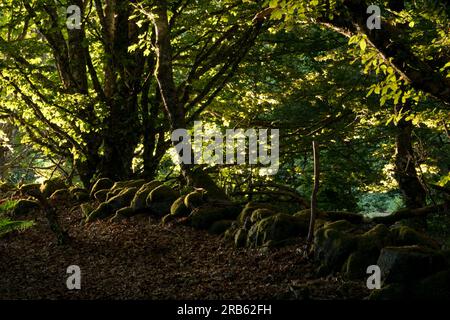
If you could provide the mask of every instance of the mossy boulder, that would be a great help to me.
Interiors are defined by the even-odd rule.
[[[134,211],[138,212],[148,207],[147,206],[146,200],[149,195],[155,188],[159,187],[162,183],[158,181],[152,181],[147,183],[146,183],[139,188],[131,202],[131,207],[132,207]]]
[[[265,246],[270,241],[281,244],[290,238],[297,237],[301,235],[305,235],[305,227],[300,220],[295,217],[294,216],[282,213],[278,213],[261,220],[254,224],[249,230],[247,240],[247,246],[250,247]]]
[[[191,226],[197,229],[209,229],[214,222],[221,220],[230,220],[235,219],[239,209],[234,206],[221,207],[217,206],[205,205],[192,211],[191,215],[189,217],[189,222]]]
[[[105,202],[107,199],[107,195],[109,191],[108,189],[105,189],[101,190],[97,190],[99,191],[95,192],[94,197],[97,201],[101,202]]]
[[[277,211],[274,207],[269,204],[266,203],[248,202],[242,210],[239,215],[237,219],[240,224],[243,226],[248,219],[250,221],[252,215],[255,210],[260,209],[266,209],[275,212]]]
[[[16,203],[12,209],[11,213],[13,217],[17,217],[24,216],[36,210],[40,209],[40,206],[38,202],[33,200],[23,199],[19,199]]]
[[[209,233],[215,235],[220,235],[224,234],[226,230],[230,227],[233,222],[233,220],[220,220],[215,222],[214,222],[208,230]]]
[[[90,222],[97,219],[101,219],[106,218],[111,215],[114,211],[111,205],[106,202],[102,202],[104,203],[100,203],[100,204],[96,209],[91,212],[86,220],[86,222]]]
[[[308,232],[309,228],[310,221],[311,215],[311,211],[310,209],[306,209],[295,213],[294,214],[293,216],[298,219],[300,223],[304,226],[305,232]],[[316,230],[322,226],[327,222],[325,219],[327,218],[326,213],[321,211],[318,211],[316,216],[315,223],[315,230]]]
[[[161,222],[164,225],[176,220],[177,218],[177,216],[170,214],[165,215],[162,219]]]
[[[233,222],[227,230],[225,231],[224,236],[224,240],[228,242],[234,242],[235,235],[238,230],[240,227],[240,226],[237,221],[233,221]]]
[[[368,266],[376,264],[381,250],[385,246],[391,245],[392,239],[388,228],[384,224],[379,224],[374,227],[362,235],[356,235],[357,246],[355,251],[351,253],[343,267],[343,271],[348,279],[358,279],[367,277],[366,271]]]
[[[274,215],[277,213],[269,209],[257,209],[255,210],[254,210],[250,218],[251,223],[255,223],[261,220]]]
[[[185,207],[192,210],[197,208],[203,205],[206,201],[206,195],[205,191],[199,190],[197,190],[192,192],[185,196],[184,201]]]
[[[352,233],[354,226],[349,222],[345,220],[339,220],[341,221],[331,222],[325,224],[314,233],[314,259],[319,265],[319,273],[324,274],[336,271],[341,271],[344,263],[352,252],[357,248],[357,239]]]
[[[114,209],[115,211],[121,208],[127,207],[129,206],[137,191],[137,187],[128,187],[124,189],[118,194],[107,201]]]
[[[133,216],[136,212],[131,206],[130,207],[126,207],[118,209],[115,214],[110,220],[110,222],[116,222]]]
[[[151,191],[146,199],[147,205],[151,205],[152,203],[161,202],[166,202],[168,201],[172,203],[177,199],[178,195],[173,189],[166,185],[160,185]]]
[[[165,215],[170,213],[171,207],[173,203],[178,197],[178,193],[168,186],[164,185],[160,185],[151,191],[148,195],[146,201],[147,206],[148,206],[152,213],[156,215],[161,217]]]
[[[29,195],[30,196],[40,196],[41,194],[40,187],[42,186],[39,184],[32,183],[28,184],[25,184],[20,186],[19,191],[23,196]]]
[[[243,228],[239,228],[235,234],[234,239],[234,243],[236,248],[238,248],[245,247],[247,244],[247,240],[248,232],[247,230]]]
[[[89,216],[88,221],[91,221],[97,219],[102,219],[107,217],[111,215],[121,208],[129,207],[130,203],[134,196],[138,188],[133,187],[131,188],[126,188],[117,195],[113,197],[106,202],[101,203],[98,208],[93,211]]]
[[[107,178],[101,178],[97,180],[93,185],[90,192],[90,197],[93,198],[94,198],[95,193],[100,190],[110,189],[114,184],[114,183],[111,179]]]
[[[73,198],[72,193],[67,189],[59,189],[61,190],[56,190],[55,192],[51,194],[50,199],[59,201],[66,200],[72,200]]]
[[[67,187],[66,183],[60,178],[55,178],[44,181],[41,185],[40,188],[41,193],[46,197],[50,197],[54,192],[60,189],[66,189]]]
[[[442,270],[447,266],[445,259],[439,252],[423,246],[403,246],[399,247],[386,247],[382,249],[379,257],[377,263],[381,270],[381,276],[383,283],[387,284],[392,283],[403,283],[414,282],[420,279]]]
[[[393,239],[393,245],[398,246],[418,245],[432,248],[437,249],[440,247],[438,242],[437,242],[425,234],[415,230],[413,228],[406,226],[394,226],[390,228],[391,235]]]
[[[138,189],[147,182],[143,179],[138,179],[136,180],[131,180],[121,181],[115,182],[111,188],[109,189],[113,190],[129,188],[136,188]]]
[[[121,193],[124,189],[125,188],[119,188],[117,189],[111,189],[107,190],[106,197],[106,201],[107,201]]]
[[[184,216],[188,216],[190,214],[191,210],[184,204],[185,196],[182,196],[175,200],[171,206],[170,211],[171,214],[176,217]]]

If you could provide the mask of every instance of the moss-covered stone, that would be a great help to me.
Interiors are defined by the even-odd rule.
[[[126,188],[117,195],[110,199],[106,202],[101,203],[98,208],[93,211],[89,216],[87,220],[88,222],[97,219],[102,219],[112,215],[118,210],[122,208],[129,207],[130,203],[134,196],[138,188],[133,188]]]
[[[314,235],[314,255],[315,260],[319,265],[319,272],[324,274],[342,270],[344,263],[352,252],[356,249],[357,243],[356,237],[350,232],[354,229],[354,225],[344,219],[336,222],[327,223],[316,231]]]
[[[40,190],[42,194],[46,197],[48,197],[56,191],[60,189],[66,189],[67,187],[66,183],[60,178],[53,178],[43,182],[40,187]]]
[[[379,257],[377,263],[381,270],[381,275],[383,283],[404,283],[413,282],[444,269],[447,265],[444,257],[436,251],[426,247],[420,246],[403,246],[399,247],[386,247],[382,249]]]
[[[344,266],[343,270],[347,278],[353,279],[364,278],[366,277],[366,270],[369,265],[376,265],[381,249],[386,246],[391,245],[392,241],[389,230],[384,224],[380,224],[363,234],[356,236],[357,245],[355,250],[348,258]]]
[[[441,246],[434,240],[425,234],[419,232],[407,226],[394,226],[390,228],[391,235],[393,239],[393,245],[398,246],[418,245],[432,248],[437,249]]]
[[[235,234],[234,241],[234,243],[237,248],[245,247],[247,243],[247,239],[248,231],[243,228],[239,228]]]
[[[221,220],[214,222],[208,230],[209,233],[212,234],[216,235],[220,235],[224,234],[226,230],[230,227],[233,222],[233,220]]]
[[[92,211],[94,211],[94,207],[89,203],[84,203],[80,205],[81,211],[84,218],[88,218]]]
[[[305,226],[295,217],[287,214],[279,213],[261,220],[253,225],[248,232],[247,243],[247,247],[255,247],[265,245],[267,242],[272,241],[276,243],[281,243],[292,237],[298,237],[303,234],[305,236]]]
[[[151,191],[147,198],[147,205],[151,205],[152,203],[161,202],[170,202],[172,203],[177,199],[178,195],[173,189],[168,186],[164,185],[160,185]]]
[[[138,180],[133,180],[121,181],[115,182],[111,188],[109,189],[113,190],[131,188],[136,188],[138,189],[143,186],[146,182],[144,179],[136,179]]]
[[[147,198],[151,192],[162,184],[161,182],[157,181],[153,181],[143,184],[136,193],[132,201],[131,202],[131,207],[137,212],[138,212],[148,207],[146,201]]]
[[[234,242],[236,232],[240,227],[237,221],[233,221],[233,222],[229,228],[225,231],[224,236],[224,240],[228,242]]]
[[[192,210],[197,208],[201,206],[206,202],[206,198],[205,194],[207,194],[203,191],[196,191],[189,193],[184,199],[184,203],[187,208]]]
[[[171,214],[177,217],[183,216],[187,216],[190,214],[191,210],[187,208],[184,202],[185,196],[182,196],[175,200],[171,206],[170,211]]]
[[[309,226],[311,217],[311,211],[310,209],[306,209],[295,213],[294,214],[293,216],[298,219],[300,224],[301,223],[304,227],[306,232],[309,230]],[[315,223],[315,230],[316,230],[322,226],[327,222],[325,219],[327,218],[326,213],[321,211],[318,211],[316,216]]]
[[[255,210],[254,210],[250,218],[251,223],[255,223],[261,220],[274,215],[277,213],[269,209],[257,209]]]
[[[110,189],[114,184],[114,183],[111,179],[107,178],[101,178],[97,180],[93,185],[90,192],[90,197],[93,198],[94,198],[95,193],[100,190]]]
[[[111,215],[114,211],[111,205],[106,202],[102,202],[97,208],[91,212],[86,220],[86,222],[90,222],[95,220],[100,219],[106,218]]]
[[[231,206],[229,207],[221,207],[215,206],[205,205],[201,207],[193,210],[189,218],[190,224],[193,227],[197,229],[207,229],[211,227],[214,222],[221,220],[230,220],[235,218],[236,212],[236,207]]]
[[[55,192],[51,194],[50,199],[55,200],[61,201],[62,200],[71,200],[72,198],[72,193],[67,189],[58,189],[60,190],[56,190]]]
[[[119,217],[124,218],[128,218],[134,215],[135,213],[135,209],[130,206],[131,207],[126,207],[116,210],[116,215]]]
[[[121,193],[124,189],[125,188],[120,188],[116,189],[112,189],[108,190],[107,194],[106,195],[106,201],[107,201]]]
[[[95,192],[94,197],[97,201],[101,202],[105,202],[107,199],[107,195],[109,191],[108,189],[105,189],[101,190],[97,190],[99,191]]]
[[[37,201],[24,199],[19,199],[16,203],[13,208],[11,213],[13,217],[17,217],[24,216],[36,210],[40,209],[40,205]]]
[[[162,218],[161,223],[164,225],[168,224],[173,221],[175,221],[177,217],[176,216],[171,214],[168,214],[166,215]]]
[[[40,189],[41,185],[39,184],[31,183],[29,184],[25,184],[20,186],[19,191],[22,195],[38,196],[42,194],[41,193]]]
[[[266,209],[275,212],[277,211],[274,207],[269,204],[266,203],[248,202],[242,210],[237,219],[240,224],[243,226],[248,219],[250,221],[252,215],[255,210],[260,209]]]
[[[107,201],[114,209],[114,211],[115,211],[121,208],[127,207],[129,206],[137,191],[137,187],[131,187],[123,189],[118,195],[117,195],[113,197]]]

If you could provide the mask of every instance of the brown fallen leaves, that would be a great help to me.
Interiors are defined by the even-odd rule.
[[[296,250],[301,244],[273,250],[235,249],[220,238],[188,227],[176,226],[161,226],[159,222],[143,214],[118,223],[100,221],[82,226],[80,211],[62,207],[59,212],[61,221],[73,240],[69,246],[58,246],[44,219],[36,216],[37,225],[29,230],[0,239],[0,299],[306,299],[361,299],[369,294],[363,282],[346,282],[339,278],[315,278],[313,265]],[[68,265],[78,265],[81,269],[81,290],[70,291],[66,288],[67,270]]]

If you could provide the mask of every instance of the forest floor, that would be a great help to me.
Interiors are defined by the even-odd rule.
[[[60,218],[72,239],[70,245],[58,246],[43,217],[36,218],[36,226],[17,234],[11,234],[0,240],[0,299],[196,299],[362,299],[369,294],[365,281],[353,282],[345,281],[338,276],[322,278],[315,276],[313,263],[304,257],[298,249],[302,247],[302,242],[284,248],[267,250],[255,249],[236,249],[219,237],[183,226],[162,226],[158,220],[142,215],[117,223],[99,221],[86,225],[82,225],[81,213],[75,208],[66,208]],[[81,290],[68,290],[66,286],[67,268],[71,265],[78,265],[81,269]]]

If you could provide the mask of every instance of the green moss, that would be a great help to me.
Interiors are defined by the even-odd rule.
[[[219,235],[224,234],[226,230],[230,227],[233,222],[232,220],[220,220],[215,222],[214,222],[208,230],[208,231],[210,234]]]
[[[268,217],[254,224],[250,229],[248,233],[247,246],[254,247],[265,245],[268,241],[281,242],[293,237],[298,237],[303,234],[304,236],[305,226],[295,217],[287,214],[279,213]]]
[[[89,216],[88,221],[92,221],[96,219],[102,219],[107,217],[111,215],[121,208],[129,207],[131,201],[136,193],[137,188],[126,188],[122,190],[119,194],[113,197],[106,202],[101,203],[98,208],[93,211]]]
[[[243,229],[244,228],[239,228],[235,234],[234,241],[234,243],[237,248],[244,247],[246,246],[247,242],[247,234],[248,236],[247,230]]]
[[[99,191],[95,192],[94,197],[97,201],[101,202],[105,202],[107,199],[107,195],[109,191],[110,190],[105,189],[103,190],[97,190]]]
[[[106,195],[106,201],[107,201],[121,193],[124,189],[125,188],[120,188],[116,189],[111,189],[106,191],[108,191]]]
[[[48,197],[56,191],[60,189],[64,189],[67,188],[66,183],[60,178],[54,178],[44,181],[44,183],[40,186],[40,190],[42,194],[46,197]]]
[[[161,223],[164,225],[169,223],[175,220],[176,220],[177,217],[176,216],[171,214],[168,214],[166,215],[162,218]]]
[[[189,215],[191,211],[187,208],[184,202],[185,196],[181,196],[183,197],[179,197],[172,205],[170,211],[171,214],[177,217],[180,216],[187,216]]]
[[[172,202],[176,200],[178,196],[176,192],[168,186],[164,185],[160,185],[151,191],[147,198],[147,205],[151,205],[152,203],[161,202]]]
[[[211,227],[214,222],[221,220],[231,220],[235,214],[235,207],[219,207],[206,205],[192,211],[190,218],[190,223],[192,227],[199,229],[207,229]]]
[[[241,212],[238,217],[238,222],[242,225],[243,225],[248,218],[249,221],[254,211],[258,209],[266,209],[275,212],[277,211],[274,207],[269,204],[265,203],[248,202]]]
[[[250,218],[251,223],[254,223],[268,217],[272,216],[276,214],[274,211],[267,209],[258,209],[254,210]]]
[[[98,219],[102,219],[107,217],[111,215],[114,211],[111,205],[105,202],[103,203],[102,203],[93,211],[90,214],[86,220],[86,222],[90,222],[95,220]]]
[[[434,240],[425,234],[419,232],[407,226],[395,226],[390,228],[391,235],[393,238],[393,244],[397,246],[415,245],[419,245],[437,249],[440,245]]]
[[[155,189],[161,185],[161,182],[157,181],[152,181],[142,185],[136,193],[132,201],[131,202],[131,207],[133,207],[135,211],[140,211],[143,209],[147,208],[147,205],[146,200],[149,194]]]
[[[40,189],[41,185],[32,183],[33,184],[26,184],[22,185],[19,189],[19,192],[23,195],[37,196],[41,195],[41,193]]]
[[[55,200],[71,200],[72,198],[72,193],[67,189],[58,189],[60,190],[56,190],[50,197],[50,199]]]
[[[97,180],[93,185],[90,192],[90,197],[93,198],[96,192],[100,190],[110,189],[113,185],[114,183],[111,179],[107,178],[101,178]]]
[[[192,209],[198,208],[206,202],[205,196],[205,192],[201,191],[196,191],[189,193],[184,199],[184,203],[187,208]]]
[[[113,190],[129,188],[136,188],[138,189],[147,182],[143,179],[139,179],[137,180],[133,180],[121,181],[115,182],[111,188],[109,189]]]
[[[321,228],[318,228],[314,235],[314,257],[316,262],[319,263],[319,270],[323,273],[327,273],[335,271],[340,271],[349,256],[357,247],[357,241],[355,236],[350,232],[355,228],[352,224],[345,220],[333,222],[324,224]]]

